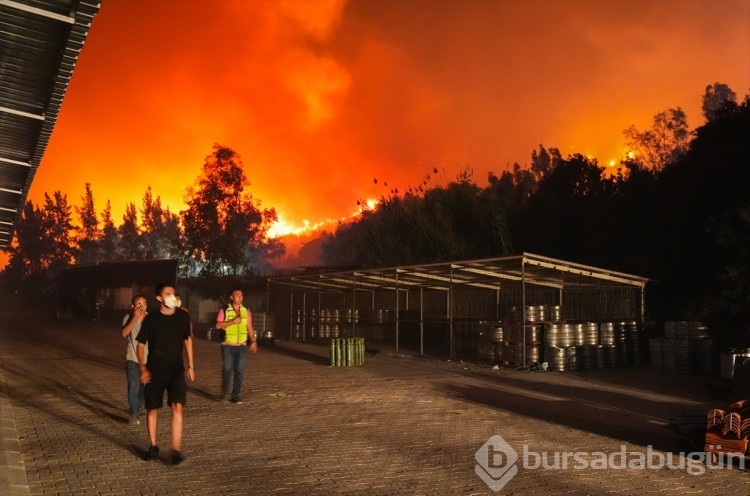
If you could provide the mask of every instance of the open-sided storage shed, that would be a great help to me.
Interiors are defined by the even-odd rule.
[[[361,337],[393,345],[395,349],[453,358],[463,355],[482,355],[481,342],[492,342],[501,346],[542,344],[542,330],[531,328],[542,324],[625,323],[639,327],[643,321],[646,278],[527,253],[515,256],[375,269],[293,274],[269,278],[269,312],[275,316],[277,337],[315,341],[332,337]]]

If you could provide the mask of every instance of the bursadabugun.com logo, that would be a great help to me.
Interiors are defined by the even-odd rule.
[[[494,491],[500,490],[517,474],[519,461],[522,468],[529,470],[622,470],[629,469],[658,470],[662,469],[683,470],[692,475],[702,475],[709,469],[730,469],[734,468],[745,469],[745,458],[742,453],[723,453],[721,464],[714,461],[710,453],[701,452],[677,453],[654,451],[651,445],[647,446],[646,451],[627,451],[626,446],[621,444],[619,451],[609,452],[596,451],[592,452],[550,452],[544,451],[540,452],[530,451],[527,445],[523,445],[521,457],[500,435],[493,435],[475,454],[475,473]],[[714,446],[719,451],[721,446]]]

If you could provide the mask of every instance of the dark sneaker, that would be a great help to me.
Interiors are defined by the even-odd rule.
[[[146,455],[146,461],[150,461],[158,459],[159,450],[158,446],[153,445],[155,446],[150,446]]]
[[[173,451],[171,457],[171,463],[174,465],[178,465],[185,461],[185,457],[183,453],[180,451]]]
[[[128,424],[131,425],[139,425],[140,423],[140,421],[137,415],[132,415],[129,417]]]
[[[242,404],[242,400],[238,397],[234,397],[236,398],[231,398],[231,400],[230,401],[235,404]]]

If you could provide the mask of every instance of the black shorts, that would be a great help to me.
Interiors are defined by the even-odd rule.
[[[157,409],[163,407],[163,401],[164,391],[167,390],[167,404],[171,405],[175,403],[185,404],[186,400],[187,386],[185,378],[185,370],[179,369],[170,375],[152,373],[151,381],[145,385],[144,393],[145,395],[145,406],[147,410]]]

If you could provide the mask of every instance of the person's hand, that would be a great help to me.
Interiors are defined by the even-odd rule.
[[[134,318],[138,321],[142,321],[144,318],[146,314],[146,307],[143,305],[139,305],[141,306],[137,306],[134,310]]]
[[[151,375],[147,368],[143,368],[140,372],[140,382],[144,384],[148,384],[151,380]]]
[[[187,371],[187,376],[188,378],[191,382],[195,380],[195,372],[193,368],[188,368]]]
[[[248,346],[249,346],[251,352],[254,353],[256,352],[258,347],[257,342],[256,340],[255,342],[251,342]]]

